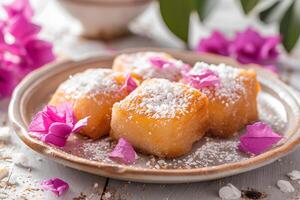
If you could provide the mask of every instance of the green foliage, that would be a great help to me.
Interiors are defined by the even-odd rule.
[[[196,10],[201,21],[204,21],[205,19],[211,12],[216,0],[161,0],[159,1],[160,5],[160,9],[161,15],[165,23],[169,29],[169,30],[186,43],[188,43],[189,27],[189,23],[190,15],[192,11]]]
[[[272,14],[273,15],[275,11],[279,6],[282,1],[280,0],[278,0],[272,4],[271,5],[271,6],[264,10],[260,13],[259,12],[259,17],[262,22],[267,23],[271,23],[275,21],[277,19],[272,18]]]
[[[212,11],[214,7],[217,3],[217,0],[194,0],[194,5],[199,17],[202,22],[205,21],[205,20],[209,15]]]
[[[299,14],[300,8],[300,4],[299,0],[296,0],[290,5],[280,22],[280,33],[282,34],[283,38],[283,45],[288,52],[289,52],[293,49],[297,42],[299,38],[300,34],[300,12]]]
[[[246,14],[250,13],[251,10],[258,4],[260,0],[240,0],[240,2],[242,6],[242,8]]]
[[[162,17],[169,30],[182,40],[188,45],[189,33],[189,28],[190,14],[194,11],[196,11],[199,17],[202,22],[207,18],[212,11],[214,6],[219,2],[216,0],[159,0],[160,5],[160,9]],[[283,3],[287,3],[282,0],[275,0],[272,4],[260,12],[258,17],[262,22],[267,23],[275,22],[279,24],[279,31],[282,36],[283,40],[283,45],[285,49],[289,52],[294,48],[300,36],[300,0],[291,0],[291,3],[287,9],[279,9]],[[249,13],[259,4],[260,0],[240,0],[241,6],[245,14]],[[279,10],[281,13],[276,12]]]
[[[189,21],[190,15],[192,8],[192,4],[191,0],[171,0],[173,1],[167,0],[160,0],[160,9],[161,15],[164,21],[167,26],[174,34],[185,42],[188,43],[189,25]]]

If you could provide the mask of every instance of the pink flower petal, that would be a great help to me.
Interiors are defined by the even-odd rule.
[[[257,155],[262,153],[273,146],[275,144],[280,141],[283,137],[274,132],[273,131],[271,127],[270,127],[266,124],[262,122],[257,122],[252,125],[248,125],[246,134],[242,135],[240,139],[239,149],[247,153],[251,153]]]
[[[25,48],[28,54],[27,55],[28,62],[31,63],[32,68],[34,69],[42,66],[46,64],[55,60],[55,56],[53,52],[53,48],[52,44],[46,41],[35,39],[36,40],[31,40],[27,42],[26,41]]]
[[[57,109],[56,111],[59,115],[65,117],[64,122],[69,123],[75,124],[77,121],[73,111],[72,105],[69,103],[64,103],[62,104],[58,106],[57,105]]]
[[[209,87],[211,86],[216,87],[220,86],[221,82],[219,75],[214,72],[211,70],[207,69],[203,69],[201,73],[197,74],[187,74],[184,79],[184,82],[188,84],[197,89],[201,89],[205,87]]]
[[[8,32],[9,32],[14,36],[16,40],[20,41],[24,41],[28,40],[28,39],[36,36],[36,34],[40,32],[41,28],[41,27],[29,21],[30,20],[26,18],[22,15],[18,16],[17,16],[10,20],[7,27]]]
[[[49,128],[48,134],[50,134],[54,135],[58,137],[65,138],[65,139],[72,133],[73,125],[71,124],[64,123],[58,122],[54,122],[54,124],[53,122]]]
[[[281,41],[281,36],[267,36],[265,37],[261,35],[251,27],[245,30],[245,31],[237,33],[229,48],[230,55],[239,61],[239,62],[247,64],[250,63],[262,64],[262,65],[274,63],[278,57],[278,50],[277,48]]]
[[[47,143],[49,143],[61,147],[65,145],[67,140],[71,133],[79,131],[83,126],[87,125],[87,121],[88,117],[82,119],[77,122],[77,120],[72,109],[71,104],[63,104],[57,107],[49,105],[45,106],[42,112],[37,113],[33,120],[29,126],[29,130],[32,136],[36,137]],[[42,134],[40,136],[37,134]]]
[[[218,31],[213,31],[211,35],[207,38],[204,38],[200,40],[198,46],[197,45],[196,51],[200,52],[204,52],[222,55],[227,56],[229,55],[229,47],[231,42],[220,32]]]
[[[130,93],[138,87],[137,83],[136,82],[131,76],[130,74],[128,75],[127,76],[126,80],[124,84],[121,88],[121,90],[126,89],[128,93]]]
[[[53,178],[51,179],[42,181],[41,184],[42,188],[45,190],[46,190],[50,191],[54,193],[58,196],[60,196],[66,191],[69,189],[69,184],[64,181],[58,178]]]
[[[30,5],[29,0],[14,0],[14,2],[12,4],[8,5],[4,5],[3,7],[5,10],[9,18],[15,17],[16,16],[23,15],[28,18],[31,18],[33,16],[34,12]]]
[[[43,116],[43,112],[41,111],[37,113],[32,121],[29,126],[28,130],[31,132],[35,132],[44,133],[48,132],[48,127],[46,127],[44,121]]]
[[[118,142],[118,143],[114,149],[109,155],[110,158],[116,160],[125,164],[130,164],[134,163],[137,157],[137,155],[134,149],[131,144],[124,139],[122,138],[120,138]]]
[[[47,105],[43,110],[44,113],[47,118],[53,122],[59,122],[66,123],[66,113],[61,110],[58,110],[58,107],[53,106],[49,105]]]
[[[5,68],[2,68],[0,65],[0,99],[3,98],[8,97],[12,94],[13,90],[16,85],[18,81],[18,77],[16,77],[15,72]],[[1,59],[0,62],[2,62]]]
[[[160,57],[151,57],[149,60],[150,63],[154,66],[160,69],[161,69],[166,65],[170,65],[170,66],[174,65],[173,63],[164,59]]]
[[[80,129],[88,124],[88,121],[89,117],[86,117],[82,119],[77,122],[74,126],[72,130],[72,132],[76,133],[80,131]]]
[[[46,134],[44,135],[39,138],[37,138],[48,144],[50,144],[54,145],[58,147],[64,147],[67,141],[67,140],[68,139],[64,138],[51,134]]]

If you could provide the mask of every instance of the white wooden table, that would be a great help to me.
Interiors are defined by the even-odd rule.
[[[11,170],[10,177],[10,181],[17,183],[16,187],[5,187],[5,183],[8,179],[3,179],[0,185],[0,199],[41,199],[50,200],[55,199],[54,195],[48,192],[44,192],[39,189],[39,182],[45,179],[56,177],[66,180],[70,185],[70,190],[63,196],[59,199],[73,200],[88,199],[86,200],[107,199],[142,200],[178,200],[185,199],[189,200],[208,199],[218,199],[218,191],[221,186],[231,183],[240,189],[254,188],[267,195],[266,199],[278,200],[285,199],[300,199],[300,184],[296,181],[291,181],[296,190],[295,192],[287,194],[282,193],[275,185],[278,179],[289,180],[286,174],[295,169],[300,170],[300,149],[279,161],[256,170],[239,175],[218,180],[199,183],[166,185],[167,184],[149,184],[126,182],[93,175],[75,170],[61,165],[40,156],[28,148],[12,133],[12,144],[4,145],[0,143],[0,167],[5,167]],[[112,42],[91,41],[77,38],[67,24],[70,19],[64,18],[66,20],[57,20],[64,16],[59,10],[53,11],[57,8],[55,2],[50,0],[47,4],[37,16],[37,21],[44,24],[44,35],[53,41],[56,47],[56,51],[66,56],[78,59],[83,56],[87,56],[94,53],[107,52],[107,49],[114,48],[121,49],[131,47],[142,47],[146,46],[167,47],[181,47],[182,44],[172,37],[164,27],[157,13],[157,7],[154,5],[139,19],[131,25],[132,30],[136,31],[136,35],[130,35]],[[220,6],[212,18],[207,24],[208,29],[194,30],[191,43],[195,44],[196,38],[200,35],[206,35],[209,29],[213,28],[222,21],[226,20],[232,22],[218,28],[224,29],[243,28],[247,24],[254,24],[251,20],[243,18],[234,4],[226,4],[233,1],[225,0]],[[30,165],[29,169],[13,165],[10,158],[19,152],[25,153],[30,161]],[[300,73],[293,70],[284,70],[283,75],[292,85],[300,89],[299,84]],[[3,121],[7,102],[1,102],[0,120]],[[271,28],[262,31],[269,32],[275,31]],[[152,23],[152,29],[149,31],[149,23]],[[8,126],[3,124],[0,121],[0,126]],[[297,58],[297,51],[293,56]],[[51,11],[51,18],[48,17]],[[237,23],[242,25],[237,27]],[[230,9],[231,14],[227,13]],[[147,35],[143,34],[147,31]]]

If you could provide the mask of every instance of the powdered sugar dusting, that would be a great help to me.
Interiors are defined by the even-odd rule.
[[[242,76],[240,76],[241,69],[236,68],[223,64],[216,65],[204,63],[205,62],[198,62],[189,73],[195,75],[196,75],[201,73],[203,69],[208,69],[213,71],[218,74],[221,80],[221,83],[219,87],[211,87],[199,89],[202,90],[200,91],[206,94],[210,100],[214,100],[216,98],[226,105],[229,104],[233,104],[241,98],[241,96],[245,95],[246,93],[244,82],[244,81],[246,77]]]
[[[136,74],[141,76],[143,79],[156,78],[164,78],[173,81],[178,81],[181,77],[181,73],[184,68],[185,64],[180,60],[175,59],[173,58],[169,55],[165,53],[161,52],[137,52],[139,53],[127,54],[122,55],[123,63],[128,71]],[[149,60],[154,57],[157,57],[163,59],[173,64],[172,65],[171,67],[169,64],[165,64],[162,68],[155,67]]]
[[[73,99],[77,99],[87,95],[88,98],[92,98],[94,97],[100,93],[105,94],[109,94],[115,92],[117,92],[120,88],[115,79],[116,76],[121,76],[121,73],[117,72],[113,72],[112,70],[99,68],[100,69],[89,69],[81,73],[76,74],[72,76],[59,87],[59,91],[60,90],[64,91],[65,94]]]
[[[139,157],[134,164],[130,165],[134,167],[152,169],[185,169],[217,166],[222,164],[238,162],[244,160],[249,159],[249,155],[243,153],[238,150],[237,146],[239,143],[239,133],[230,139],[222,139],[206,137],[195,143],[191,152],[181,157],[172,159],[164,159],[147,155],[137,152]],[[61,149],[69,153],[89,160],[121,166],[122,164],[113,161],[108,158],[108,155],[114,148],[117,143],[108,137],[97,140],[86,139],[76,135],[72,135],[66,146]],[[283,105],[278,101],[274,101],[275,97],[266,94],[265,92],[261,92],[258,99],[259,120],[267,123],[271,125],[272,129],[280,133],[284,133],[287,122],[286,114],[279,109],[277,109]],[[242,130],[240,134],[245,133]],[[271,104],[267,102],[273,102]],[[268,112],[268,115],[264,114]]]
[[[127,97],[119,103],[120,108],[126,110],[130,111],[134,111],[139,114],[147,116],[151,118],[159,119],[164,118],[172,118],[180,116],[185,114],[189,111],[188,109],[192,104],[191,100],[194,96],[194,92],[198,91],[194,89],[181,83],[177,83],[171,82],[165,79],[152,79],[147,81],[146,81],[138,88]]]

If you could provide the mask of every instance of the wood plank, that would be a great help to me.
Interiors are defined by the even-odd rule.
[[[110,179],[105,192],[111,194],[114,198],[112,199],[149,200],[171,200],[169,199],[176,200],[187,199],[191,200],[208,199],[218,199],[218,191],[221,186],[231,183],[240,189],[254,188],[261,192],[263,192],[267,195],[267,199],[277,200],[288,199],[296,199],[300,197],[300,184],[296,181],[292,181],[285,175],[289,172],[295,169],[300,170],[300,148],[297,151],[279,161],[259,169],[238,175],[214,181],[184,184],[174,184],[170,185],[164,184],[153,184],[133,183]],[[280,179],[291,181],[296,190],[295,192],[288,194],[283,194],[276,186],[276,182]]]
[[[29,199],[35,199],[52,200],[56,197],[50,192],[44,192],[40,190],[40,181],[56,177],[64,180],[69,183],[70,187],[69,191],[61,198],[71,200],[81,196],[89,200],[99,200],[103,192],[106,182],[106,178],[82,172],[56,163],[46,158],[43,158],[38,154],[34,152],[27,147],[15,136],[13,136],[13,143],[15,144],[0,148],[0,157],[7,155],[13,157],[17,153],[21,152],[25,154],[29,160],[31,168],[30,172],[27,168],[15,166],[8,160],[6,161],[0,160],[0,167],[5,167],[11,169],[13,168],[12,174],[10,180],[14,181],[17,180],[18,185],[15,192],[12,189],[0,187],[0,195],[7,193],[8,195],[8,199],[21,199],[21,197]],[[95,183],[97,183],[98,187],[94,187]],[[3,182],[7,180],[7,178],[3,180]]]

